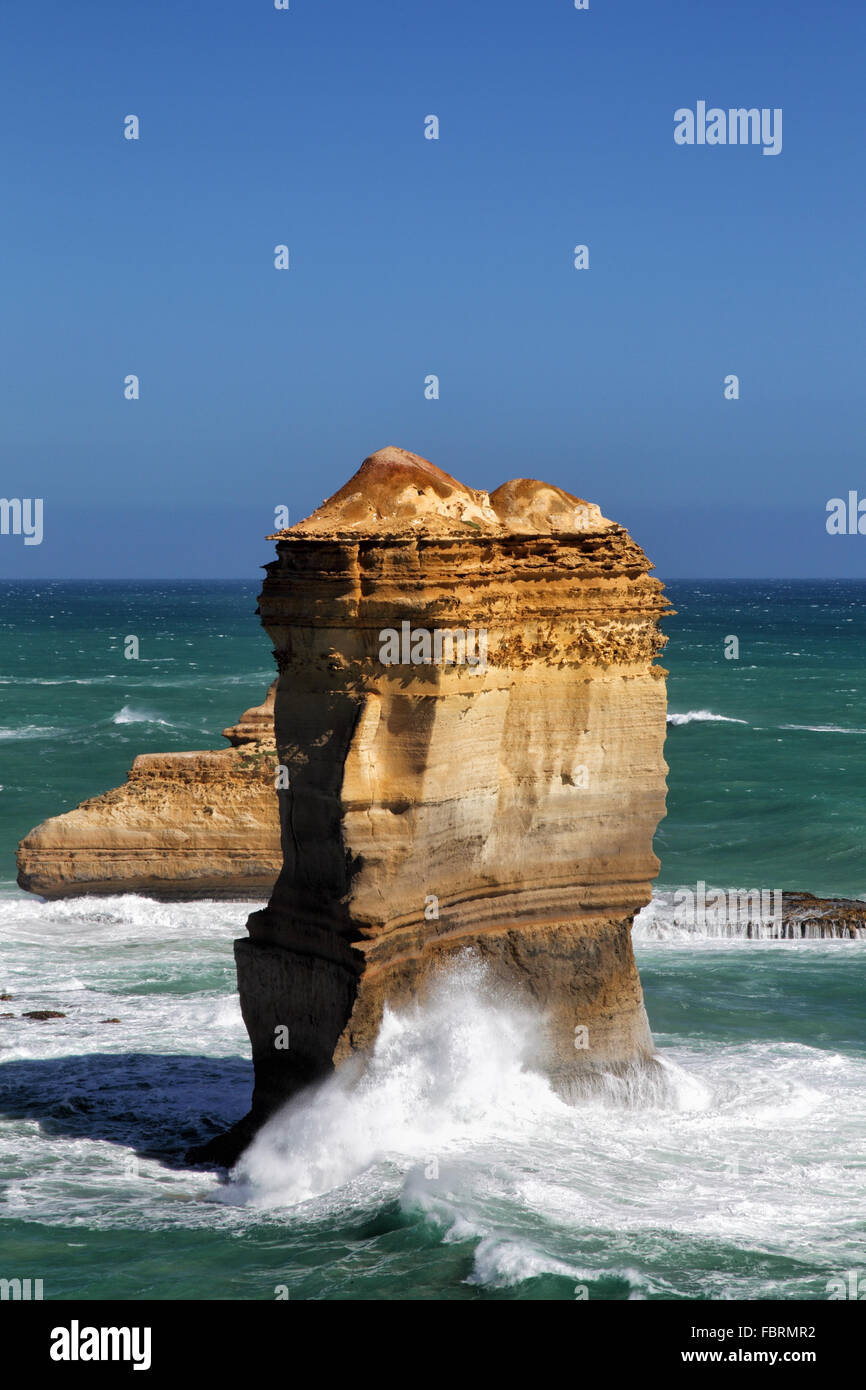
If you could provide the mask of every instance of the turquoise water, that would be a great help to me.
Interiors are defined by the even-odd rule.
[[[706,882],[804,890],[817,894],[861,896],[866,890],[866,582],[670,584],[667,591],[679,614],[664,625],[671,639],[661,658],[669,670],[669,717],[711,714],[718,717],[670,725],[665,754],[670,765],[668,815],[657,834],[656,851],[661,859],[660,888]],[[739,637],[739,660],[725,659],[725,637]]]
[[[664,625],[671,639],[661,658],[669,670],[669,711],[690,722],[670,725],[666,754],[670,765],[668,811],[655,844],[662,863],[660,888],[697,882],[756,885],[856,896],[866,891],[866,583],[824,583],[670,584],[667,590],[678,614]],[[43,584],[0,585],[0,883],[14,881],[14,849],[19,838],[42,819],[122,781],[136,752],[224,746],[219,732],[261,698],[275,671],[268,640],[255,618],[257,584]],[[139,636],[140,660],[124,659],[124,637]],[[725,637],[739,637],[739,660],[725,660]]]
[[[254,585],[45,585],[5,585],[0,652],[0,987],[15,1018],[0,1020],[0,1276],[43,1278],[46,1297],[374,1299],[508,1299],[745,1298],[825,1299],[828,1280],[864,1265],[866,1054],[862,1025],[866,942],[662,939],[652,910],[635,924],[636,951],[667,1090],[626,1105],[616,1090],[566,1107],[524,1063],[538,1021],[495,1002],[475,966],[450,979],[426,1009],[389,1018],[364,1079],[334,1078],[275,1119],[230,1182],[183,1167],[183,1150],[234,1121],[248,1106],[252,1066],[234,989],[232,949],[251,904],[156,904],[134,897],[43,904],[14,889],[14,842],[39,820],[121,781],[136,752],[220,745],[219,730],[261,698],[274,670],[267,640],[256,624]],[[863,584],[670,585],[678,616],[668,622],[670,810],[657,838],[661,888],[706,883],[866,895],[862,863],[866,741]],[[28,1009],[56,1009],[66,1016],[43,1024],[20,1017]],[[125,635],[138,634],[142,660],[123,660]],[[739,661],[723,657],[728,635],[740,639]]]
[[[247,708],[260,702],[276,673],[269,643],[255,615],[258,587],[255,583],[44,583],[0,583],[0,869],[0,883],[15,879],[14,855],[18,839],[40,821],[124,781],[136,753],[227,746],[220,733]],[[126,636],[139,638],[139,659],[129,661],[124,655]]]

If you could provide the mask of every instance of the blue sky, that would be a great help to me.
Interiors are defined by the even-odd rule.
[[[251,577],[271,558],[274,507],[283,503],[297,521],[343,483],[369,451],[394,443],[421,453],[472,486],[492,488],[511,476],[540,477],[588,499],[629,527],[665,577],[863,575],[866,536],[827,536],[826,500],[858,488],[864,497],[863,81],[866,11],[847,3],[661,3],[488,0],[296,0],[282,13],[269,0],[42,3],[7,0],[0,67],[3,293],[2,360],[3,496],[44,498],[44,542],[0,535],[0,576]],[[753,146],[681,147],[673,143],[674,110],[697,104],[783,109],[783,152],[770,158]],[[274,270],[274,245],[290,246],[291,270]],[[123,139],[125,115],[139,115],[141,140]],[[590,246],[590,269],[573,269],[575,244]],[[124,400],[126,374],[140,376],[141,399]],[[740,400],[723,399],[727,374],[740,376]],[[424,139],[426,115],[440,117],[440,140]],[[424,399],[425,376],[439,375],[440,399]]]

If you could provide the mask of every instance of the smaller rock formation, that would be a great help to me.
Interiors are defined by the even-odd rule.
[[[269,895],[282,864],[275,778],[276,761],[273,726],[274,681],[263,704],[246,711],[236,725],[224,730],[230,749],[139,755],[135,759],[126,784],[86,801],[73,811],[48,819],[23,838],[18,849],[18,884],[24,889],[50,899],[86,894],[136,893],[163,899],[257,899]]]
[[[804,892],[783,892],[782,897],[782,926],[777,935],[783,939],[845,939],[866,938],[866,902],[842,898],[821,899]]]
[[[752,940],[771,940],[866,939],[866,901],[839,897],[819,898],[807,892],[733,889],[721,894],[728,902],[719,913],[710,901],[720,890],[711,889],[698,922],[690,893],[664,891],[656,893],[645,919],[639,919],[637,934],[641,939],[664,939],[671,934],[715,938],[740,938]]]
[[[264,749],[274,750],[275,745],[274,722],[274,703],[277,680],[273,680],[269,688],[264,703],[244,711],[236,725],[223,729],[222,734],[234,748],[257,745]],[[226,750],[219,750],[222,754]]]

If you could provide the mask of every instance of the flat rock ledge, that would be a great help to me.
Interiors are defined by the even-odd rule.
[[[275,791],[276,759],[273,726],[274,681],[263,704],[246,711],[236,725],[223,731],[231,746],[225,749],[140,755],[134,759],[126,784],[82,803],[73,811],[48,819],[24,837],[17,850],[19,887],[50,900],[81,895],[140,894],[164,900],[221,899],[250,900],[268,897],[282,865],[277,799]]]

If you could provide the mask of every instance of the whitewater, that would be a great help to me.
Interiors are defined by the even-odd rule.
[[[101,1296],[106,1247],[124,1260],[124,1296],[270,1298],[283,1286],[291,1297],[387,1297],[408,1279],[416,1297],[823,1299],[829,1279],[862,1262],[866,1163],[866,1063],[855,1020],[866,943],[653,940],[658,904],[636,928],[636,946],[665,1082],[624,1096],[616,1086],[568,1104],[526,1063],[544,1016],[496,997],[478,964],[467,959],[424,1005],[388,1013],[367,1067],[354,1064],[292,1101],[267,1124],[231,1175],[184,1166],[183,1150],[238,1119],[248,1105],[252,1073],[235,988],[231,945],[255,904],[160,904],[132,896],[48,904],[7,895],[0,907],[0,1002],[4,1066],[0,1083],[0,1219],[28,1268],[53,1249],[49,1296]],[[777,999],[794,978],[815,1002],[793,1025]],[[39,1023],[22,1015],[50,1008],[66,1016]]]

